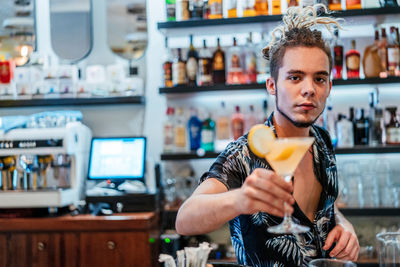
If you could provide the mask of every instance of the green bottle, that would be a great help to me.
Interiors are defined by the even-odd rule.
[[[213,120],[212,119],[210,114],[208,114],[208,118],[203,121],[201,133],[201,148],[202,148],[206,151],[214,151],[215,130],[215,121]]]
[[[176,21],[176,0],[166,0],[166,3],[167,21]]]

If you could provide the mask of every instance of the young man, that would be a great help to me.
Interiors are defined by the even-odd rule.
[[[316,140],[297,168],[294,174],[293,183],[286,183],[283,178],[274,173],[266,160],[257,157],[250,151],[246,135],[231,143],[219,156],[208,172],[201,177],[201,183],[190,198],[180,208],[176,222],[176,230],[183,235],[191,235],[210,232],[217,229],[229,220],[232,240],[238,262],[251,266],[306,266],[311,259],[316,258],[334,257],[338,259],[356,260],[359,252],[358,241],[352,226],[339,212],[334,205],[338,192],[336,165],[332,144],[328,133],[313,124],[324,110],[326,101],[331,89],[330,73],[332,65],[330,50],[322,38],[320,31],[309,29],[310,25],[325,24],[337,24],[337,21],[328,17],[317,17],[315,7],[302,8],[290,8],[281,25],[272,33],[281,32],[281,37],[272,41],[263,51],[266,58],[270,59],[271,77],[267,81],[267,91],[276,98],[275,110],[265,124],[272,127],[277,137],[294,137],[313,136]],[[267,232],[267,228],[281,223],[284,212],[284,202],[291,204],[290,210],[295,222],[310,227],[310,231],[302,234],[273,235]]]

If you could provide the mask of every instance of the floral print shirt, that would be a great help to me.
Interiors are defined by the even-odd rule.
[[[293,221],[310,227],[311,231],[300,234],[275,235],[267,232],[267,228],[282,223],[282,218],[262,212],[250,215],[240,215],[229,222],[232,243],[235,250],[238,263],[250,266],[307,266],[309,261],[315,258],[322,258],[329,257],[329,252],[322,249],[328,234],[336,224],[334,210],[334,203],[338,194],[338,183],[335,157],[331,140],[328,133],[320,127],[313,125],[310,129],[310,136],[316,137],[313,146],[313,166],[315,175],[322,186],[322,191],[313,222],[309,220],[296,203],[294,204]],[[257,168],[272,169],[267,161],[254,155],[249,148],[246,134],[228,145],[212,165],[209,171],[202,175],[200,182],[210,178],[216,178],[230,190],[241,187],[247,177]],[[273,112],[265,124],[273,129],[276,134],[272,119]]]

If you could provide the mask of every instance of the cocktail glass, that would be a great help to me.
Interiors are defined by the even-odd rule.
[[[279,138],[267,143],[269,152],[265,155],[266,159],[276,173],[284,178],[286,182],[291,182],[292,177],[296,168],[308,150],[315,140],[313,137],[293,137],[289,138]],[[281,224],[268,228],[268,232],[276,234],[299,233],[303,233],[309,231],[309,227],[296,224],[293,220],[287,208],[287,203],[284,203],[285,207],[285,213],[283,221]]]

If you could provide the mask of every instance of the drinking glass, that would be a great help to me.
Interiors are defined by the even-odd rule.
[[[333,259],[316,259],[309,262],[309,267],[356,267],[356,264],[350,261],[345,261]]]
[[[268,143],[269,152],[266,155],[266,159],[276,173],[284,178],[287,183],[291,182],[292,177],[296,168],[308,150],[315,140],[313,137],[305,137],[301,138],[297,137],[291,138],[279,138]],[[287,211],[287,203],[285,203],[285,213],[283,221],[281,224],[268,228],[268,232],[277,234],[298,233],[303,233],[309,231],[309,227],[304,226],[294,223],[292,217]]]
[[[379,265],[381,267],[389,267],[400,266],[400,232],[388,232],[386,233],[380,233],[376,235],[378,245]]]

